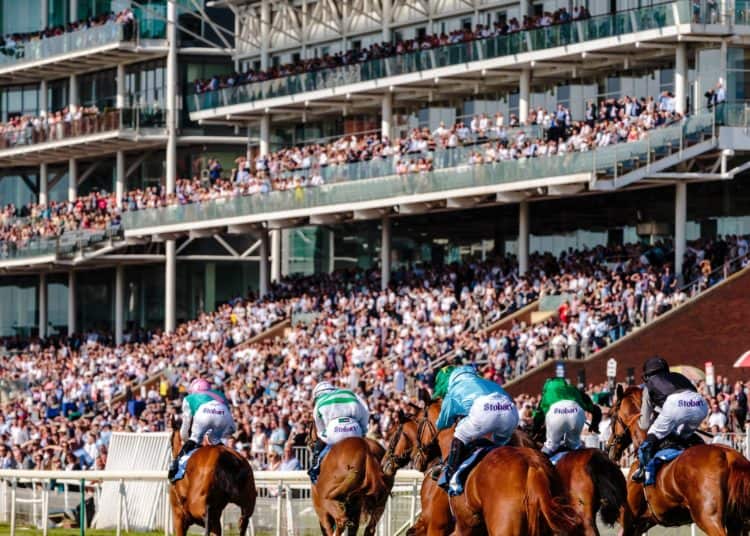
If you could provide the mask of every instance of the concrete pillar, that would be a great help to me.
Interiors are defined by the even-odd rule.
[[[39,277],[38,302],[39,318],[38,329],[40,338],[46,338],[47,334],[48,315],[47,306],[47,278],[45,273],[41,273]]]
[[[38,185],[39,189],[38,196],[38,202],[41,204],[46,204],[48,201],[48,165],[49,164],[45,163],[40,164]]]
[[[69,21],[72,22],[76,22],[78,19],[78,0],[70,0],[69,7]]]
[[[381,0],[382,18],[382,42],[390,42],[392,33],[390,27],[392,16],[392,0]],[[429,34],[432,30],[430,28]]]
[[[69,106],[71,111],[75,111],[79,104],[79,100],[78,81],[76,73],[69,76]]]
[[[261,117],[260,123],[259,142],[259,150],[261,156],[270,155],[270,119],[271,119],[269,114],[266,114]]]
[[[126,85],[125,81],[126,73],[124,64],[117,64],[116,81],[116,106],[119,110],[125,108],[126,90]]]
[[[384,216],[381,221],[381,289],[385,290],[389,286],[391,269],[391,220],[389,216]]]
[[[674,260],[674,275],[680,279],[682,275],[683,261],[686,248],[686,232],[687,184],[682,181],[676,184],[675,195],[675,221],[674,244],[675,259]]]
[[[527,122],[529,113],[530,97],[530,88],[531,70],[528,68],[524,68],[521,72],[519,83],[519,120],[522,125]]]
[[[166,167],[166,189],[169,194],[174,193],[176,184],[177,174],[176,164],[177,160],[177,105],[178,70],[177,51],[177,10],[175,2],[167,2],[167,29],[168,51],[166,70],[166,87],[167,130]]]
[[[116,178],[115,191],[117,204],[120,205],[124,196],[125,188],[125,158],[124,151],[117,151],[116,156]]]
[[[41,22],[43,28],[48,27],[49,23],[49,4],[48,0],[40,0]]]
[[[213,312],[214,310],[216,299],[216,263],[212,262],[208,262],[205,266],[204,295],[204,312]]]
[[[74,158],[70,158],[68,164],[69,162],[68,181],[68,200],[72,202],[76,200],[77,196],[78,178],[78,171],[77,160]]]
[[[260,297],[264,296],[268,293],[269,287],[269,267],[268,263],[269,249],[269,231],[266,229],[262,229],[260,233],[260,251],[259,256],[260,256],[259,279],[259,293]]]
[[[48,84],[47,80],[43,80],[40,82],[39,93],[39,116],[45,116],[49,110],[48,109]]]
[[[518,19],[521,24],[523,23],[523,18],[529,14],[529,0],[520,0],[519,6],[519,10],[520,14],[519,19]]]
[[[328,230],[327,234],[328,242],[328,254],[329,258],[328,273],[333,273],[335,270],[335,232],[332,230]]]
[[[686,103],[688,83],[687,43],[682,42],[677,44],[675,51],[675,68],[674,72],[675,104],[675,111],[683,115],[686,111]]]
[[[122,344],[123,340],[124,322],[124,303],[125,281],[125,273],[123,264],[117,264],[115,271],[115,296],[114,305],[115,309],[114,314],[114,322],[115,344]]]
[[[67,316],[68,335],[74,334],[77,330],[76,321],[76,274],[72,269],[68,274],[68,293]]]
[[[271,21],[271,8],[269,0],[261,0],[260,16],[261,24],[260,23],[261,39],[261,53],[260,58],[261,66],[261,70],[268,70],[270,63],[270,55],[269,50]]]
[[[385,137],[392,138],[392,128],[393,110],[392,112],[393,98],[391,91],[385,93],[382,99],[381,112],[381,137]]]
[[[281,239],[282,229],[274,229],[269,232],[270,235],[271,257],[270,261],[271,265],[271,273],[270,277],[272,282],[278,282],[281,278]]]
[[[175,240],[167,240],[165,243],[165,330],[168,333],[174,332],[176,325],[176,247]]]
[[[519,205],[519,220],[518,245],[517,249],[518,251],[519,274],[526,274],[528,270],[529,260],[529,206],[527,201],[521,201]]]

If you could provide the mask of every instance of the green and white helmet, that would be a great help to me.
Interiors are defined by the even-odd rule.
[[[335,391],[336,387],[332,383],[328,381],[322,381],[317,383],[317,384],[313,390],[313,400],[316,400],[322,395]]]

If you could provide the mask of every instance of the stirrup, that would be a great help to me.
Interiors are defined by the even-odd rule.
[[[634,482],[639,483],[643,483],[645,480],[645,474],[646,472],[644,467],[639,465],[639,466],[635,473],[632,475],[631,480]]]
[[[430,471],[430,476],[433,480],[437,482],[439,479],[445,468],[442,464],[438,464]]]

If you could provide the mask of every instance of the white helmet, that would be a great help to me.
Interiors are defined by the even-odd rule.
[[[336,390],[335,386],[329,381],[319,381],[313,390],[313,399],[316,400],[320,396],[324,394],[332,392]]]

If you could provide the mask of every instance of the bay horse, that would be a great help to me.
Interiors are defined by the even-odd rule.
[[[611,527],[618,520],[625,530],[630,526],[631,517],[627,504],[627,489],[625,479],[620,468],[598,449],[588,448],[570,452],[557,463],[556,467],[572,504],[582,519],[581,534],[585,536],[598,536],[597,514],[601,514],[602,521]],[[435,425],[441,405],[441,401],[436,401],[425,410],[424,417],[417,426],[416,439],[411,441],[405,424],[403,428],[405,436],[393,445],[394,452],[400,455],[407,444],[412,444],[412,452],[415,468],[425,471],[425,463],[430,462],[435,454],[437,431]],[[421,516],[415,528],[419,528],[417,534],[449,534],[453,523],[446,524],[444,517],[435,511],[448,505],[447,494],[429,478],[430,483],[424,484],[422,490],[423,510],[427,515]],[[539,449],[540,445],[523,431],[517,429],[507,445]]]
[[[702,444],[689,447],[675,459],[660,469],[653,486],[645,486],[628,479],[628,502],[635,518],[632,534],[644,533],[654,525],[674,526],[685,525],[693,522],[709,536],[740,536],[748,533],[746,524],[750,518],[750,462],[738,452],[725,446]],[[641,411],[642,387],[632,386],[625,389],[620,385],[617,389],[617,395],[611,418],[612,431],[608,445],[610,459],[616,461],[620,459],[625,449],[631,444],[637,449],[645,438],[647,432],[640,428],[639,421]],[[635,463],[631,468],[631,476],[636,467]]]
[[[348,528],[355,535],[363,518],[367,517],[367,524],[364,532],[365,536],[374,536],[379,521],[383,513],[394,479],[385,476],[379,464],[385,450],[374,441],[366,438],[351,437],[342,440],[332,446],[321,462],[319,479],[312,487],[312,500],[323,534],[327,536],[343,534]],[[315,440],[315,427],[313,426],[309,438],[311,445]]]
[[[222,534],[221,515],[228,502],[236,505],[240,508],[239,535],[244,536],[255,508],[256,494],[253,471],[248,461],[235,451],[222,445],[199,447],[188,460],[184,477],[170,486],[170,498],[175,536],[185,536],[190,526],[194,524],[205,527],[205,536]],[[171,439],[172,456],[176,457],[180,452],[182,444],[178,428],[173,419]]]

